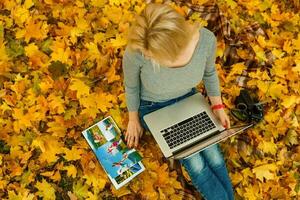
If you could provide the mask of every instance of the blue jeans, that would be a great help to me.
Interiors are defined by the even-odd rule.
[[[209,147],[204,150],[189,157],[188,158],[180,159],[180,162],[184,167],[188,173],[194,186],[202,195],[206,200],[233,200],[234,196],[233,187],[229,176],[227,170],[223,156],[218,143]],[[142,117],[146,114],[179,101],[184,98],[192,95],[197,92],[196,88],[192,88],[192,90],[186,94],[179,97],[162,102],[153,102],[140,99],[139,115],[140,121],[144,129],[149,131],[148,127]]]

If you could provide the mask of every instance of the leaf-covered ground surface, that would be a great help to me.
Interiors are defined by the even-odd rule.
[[[162,155],[150,134],[145,134],[138,149],[142,155],[146,170],[136,178],[120,190],[115,190],[82,135],[81,131],[109,115],[113,116],[122,131],[126,129],[128,117],[125,101],[121,63],[128,28],[136,13],[140,13],[146,2],[134,0],[1,0],[0,5],[0,192],[0,199],[28,200],[33,199],[150,199],[181,199],[177,192],[183,189],[178,181],[176,172],[169,169],[168,165],[162,159]],[[221,143],[222,148],[235,191],[236,199],[299,199],[300,177],[299,170],[300,162],[299,129],[300,111],[300,32],[300,15],[292,6],[292,1],[270,0],[218,0],[217,3],[230,22],[231,29],[238,33],[242,31],[244,27],[253,22],[258,22],[267,34],[269,39],[261,36],[247,42],[255,51],[255,59],[260,63],[266,61],[265,51],[269,49],[276,58],[271,67],[258,68],[248,74],[251,78],[247,83],[247,87],[255,91],[260,101],[265,102],[265,119],[252,128]],[[234,107],[233,102],[242,87],[237,86],[235,79],[246,69],[245,63],[239,62],[225,69],[217,63],[222,92],[222,98],[227,107],[226,111]],[[225,46],[224,41],[218,40],[217,56],[222,57]],[[249,53],[244,49],[238,49],[237,53],[240,57],[247,58]],[[169,3],[184,15],[188,8]],[[206,22],[195,13],[188,20],[198,20],[206,26]],[[199,5],[206,1],[192,1]],[[232,125],[239,123],[232,118]],[[199,83],[199,90],[203,89],[203,84]]]

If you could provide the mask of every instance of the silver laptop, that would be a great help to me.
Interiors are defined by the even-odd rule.
[[[177,102],[147,114],[145,114],[143,118],[149,129],[159,146],[162,152],[166,158],[173,158],[175,159],[186,158],[212,145],[217,143],[254,125],[252,123],[228,129],[224,128],[221,123],[216,117],[212,111],[207,101],[200,92],[198,92]]]

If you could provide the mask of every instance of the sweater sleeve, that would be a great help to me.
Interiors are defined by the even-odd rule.
[[[122,61],[122,66],[124,75],[124,79],[125,93],[126,103],[128,111],[138,111],[139,106],[140,102],[140,65],[138,61],[138,60],[134,54],[126,48],[124,52],[123,58]]]
[[[216,53],[217,40],[214,34],[212,32],[212,44],[210,49],[208,52],[208,57],[206,63],[205,69],[203,77],[203,80],[208,96],[221,96],[221,94],[219,86],[219,80],[217,72],[215,65]]]

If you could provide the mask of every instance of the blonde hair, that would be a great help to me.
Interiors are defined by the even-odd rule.
[[[142,52],[149,51],[152,55],[151,62],[154,68],[156,65],[159,69],[158,61],[168,59],[166,60],[171,60],[177,58],[181,52],[187,45],[190,41],[193,35],[188,27],[188,23],[186,22],[185,17],[180,14],[168,4],[152,3],[148,3],[140,15],[136,15],[136,19],[132,25],[129,29],[127,38],[128,40],[127,47],[132,51],[138,50]]]

